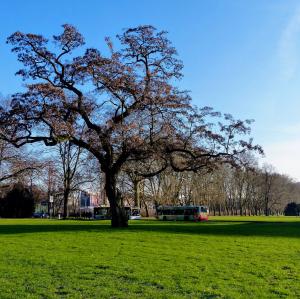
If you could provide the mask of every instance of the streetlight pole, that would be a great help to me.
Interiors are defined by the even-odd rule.
[[[53,195],[50,195],[49,198],[49,217],[52,218],[53,214],[53,205],[54,199]]]

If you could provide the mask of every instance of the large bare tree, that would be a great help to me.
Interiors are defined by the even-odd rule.
[[[1,137],[19,147],[27,143],[43,142],[48,147],[66,140],[90,152],[98,160],[105,175],[105,188],[112,212],[112,226],[116,227],[127,226],[127,217],[122,205],[122,195],[118,189],[117,180],[119,173],[127,163],[138,162],[139,168],[144,170],[138,176],[149,177],[159,173],[169,166],[176,171],[196,171],[204,167],[212,168],[216,161],[233,163],[237,154],[249,150],[261,150],[250,141],[241,140],[237,136],[249,133],[249,122],[237,121],[227,114],[217,127],[212,125],[211,118],[220,116],[209,108],[197,109],[192,108],[189,93],[177,88],[174,82],[182,77],[181,71],[183,66],[164,31],[158,32],[153,26],[141,26],[127,30],[116,37],[121,49],[116,50],[111,40],[105,38],[111,54],[104,56],[95,48],[86,48],[84,54],[79,55],[79,48],[84,46],[84,37],[71,25],[64,25],[62,34],[52,37],[52,43],[43,36],[30,33],[15,32],[8,39],[24,68],[17,72],[27,83],[27,91],[13,95],[9,109],[2,109],[0,113]]]

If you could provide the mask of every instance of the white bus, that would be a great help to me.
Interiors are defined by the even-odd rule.
[[[110,207],[108,206],[104,206],[100,207],[95,207],[94,210],[94,218],[98,220],[107,220],[111,219],[111,214]],[[125,210],[129,220],[136,220],[141,219],[140,209],[136,207],[130,208],[132,207],[125,207]]]
[[[208,217],[209,211],[207,206],[159,206],[157,209],[157,219],[162,220],[175,220],[194,221],[204,221],[208,220]]]

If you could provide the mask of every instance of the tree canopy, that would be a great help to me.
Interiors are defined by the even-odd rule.
[[[16,73],[27,82],[26,91],[14,94],[9,107],[0,107],[0,137],[18,147],[30,143],[42,142],[47,146],[52,146],[67,140],[71,143],[87,150],[98,160],[105,175],[105,189],[112,211],[112,226],[127,226],[126,214],[122,206],[122,195],[117,187],[117,179],[120,171],[127,166],[140,176],[149,177],[159,173],[169,167],[176,171],[197,171],[202,168],[213,169],[217,163],[228,163],[235,164],[239,155],[248,151],[262,151],[260,146],[252,144],[252,139],[247,140],[241,136],[249,134],[251,121],[236,120],[229,114],[222,115],[207,107],[199,109],[192,106],[189,92],[176,87],[176,81],[182,77],[183,63],[178,59],[176,50],[167,37],[167,32],[158,30],[149,25],[128,29],[115,37],[120,47],[116,48],[110,38],[105,39],[110,54],[105,56],[98,49],[85,47],[84,37],[73,26],[66,24],[63,28],[63,32],[49,40],[43,36],[30,33],[15,32],[6,41],[13,46],[12,50],[24,67]],[[83,54],[79,54],[81,48],[85,49]]]

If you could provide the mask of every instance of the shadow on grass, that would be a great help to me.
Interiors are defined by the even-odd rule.
[[[300,222],[252,222],[232,222],[210,221],[206,223],[177,223],[172,225],[172,223],[164,225],[133,225],[130,229],[137,231],[149,231],[169,233],[180,233],[189,234],[231,236],[254,236],[273,237],[277,237],[300,238]]]
[[[242,222],[218,221],[211,221],[204,223],[180,222],[167,222],[151,221],[131,222],[128,228],[116,229],[111,228],[107,223],[99,222],[82,223],[68,222],[47,222],[47,220],[43,223],[18,224],[10,223],[1,224],[1,219],[0,222],[0,235],[15,234],[59,232],[59,233],[66,232],[81,232],[116,233],[127,233],[131,232],[136,233],[151,232],[157,234],[161,233],[172,234],[182,234],[226,236],[251,236],[274,237],[300,238],[300,222],[262,222],[246,221]]]

